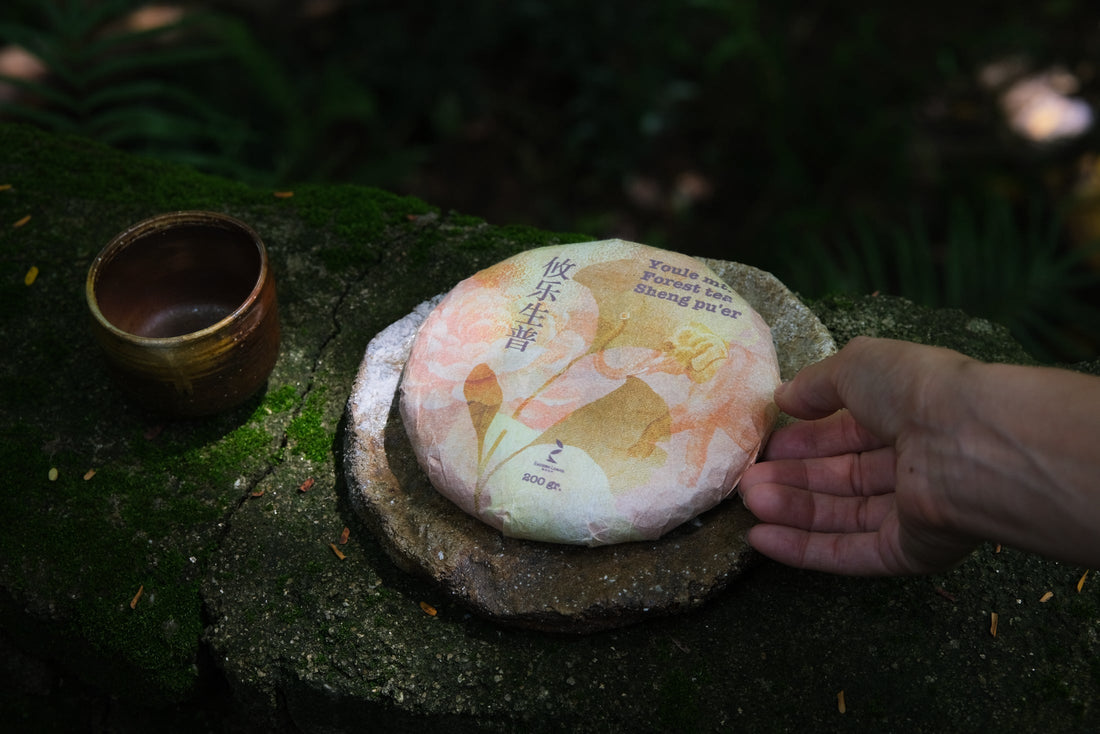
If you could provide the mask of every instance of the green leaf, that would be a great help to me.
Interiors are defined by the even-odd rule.
[[[176,21],[160,26],[132,31],[126,30],[91,38],[86,45],[89,54],[98,57],[127,51],[126,46],[152,45],[169,42],[171,36],[175,36],[188,29],[202,23],[202,11],[186,12]]]
[[[88,68],[81,76],[82,82],[87,84],[105,81],[129,72],[137,71],[146,74],[150,69],[167,67],[174,68],[200,62],[206,62],[225,58],[224,50],[217,48],[185,48],[163,49],[121,57],[111,57]]]
[[[50,102],[71,112],[79,111],[82,107],[81,99],[63,90],[58,89],[53,85],[38,81],[0,74],[0,81],[11,85],[32,95]]]
[[[165,140],[177,143],[187,140],[196,140],[215,137],[217,132],[211,129],[205,124],[190,117],[149,106],[128,106],[115,108],[98,115],[88,123],[88,131],[104,142],[115,145],[128,141],[142,141]]]
[[[31,123],[55,132],[77,132],[78,124],[69,116],[52,111],[48,109],[30,106],[12,102],[0,102],[0,110],[15,119]]]

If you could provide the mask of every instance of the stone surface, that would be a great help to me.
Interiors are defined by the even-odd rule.
[[[699,606],[727,587],[753,561],[754,553],[742,538],[754,519],[734,497],[658,539],[596,548],[550,544],[503,537],[500,532],[467,515],[434,489],[414,458],[394,395],[417,328],[443,296],[438,296],[382,331],[368,346],[348,403],[345,439],[345,475],[352,503],[392,558],[403,570],[430,578],[457,601],[485,617],[507,624],[550,631],[580,633],[608,629]],[[707,264],[746,299],[771,326],[784,378],[835,350],[833,341],[820,321],[774,276],[746,265],[712,260]]]
[[[753,305],[772,329],[773,342],[778,346],[777,352],[782,380],[790,380],[801,367],[824,358],[836,351],[836,344],[831,333],[813,312],[774,275],[758,268],[731,261],[708,258],[701,259],[705,263]]]
[[[0,124],[0,209],[0,469],[0,719],[13,731],[387,732],[588,731],[1100,731],[1100,584],[1091,573],[1078,593],[1082,569],[987,543],[957,568],[937,576],[895,579],[838,578],[757,562],[725,590],[694,610],[578,637],[504,627],[470,613],[436,587],[398,568],[354,511],[342,479],[343,412],[367,344],[376,333],[465,276],[531,244],[590,239],[486,224],[381,192],[349,186],[295,186],[291,199],[76,140]],[[109,236],[149,214],[188,208],[221,210],[254,225],[268,244],[278,284],[285,343],[266,391],[246,406],[213,419],[164,423],[123,400],[112,389],[84,322],[83,283],[89,262]],[[810,305],[840,344],[857,333],[946,345],[989,360],[1030,361],[1003,329],[956,311],[934,311],[882,296],[827,299]],[[989,635],[991,611],[1001,615],[997,637]],[[32,286],[23,281],[31,265],[40,269]],[[846,714],[837,711],[838,692],[845,692]],[[1097,373],[1097,361],[1075,367]]]

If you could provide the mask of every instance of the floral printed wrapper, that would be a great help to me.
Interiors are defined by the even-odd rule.
[[[418,331],[401,382],[400,409],[417,458],[435,488],[461,508],[511,537],[590,546],[653,539],[721,502],[731,491],[764,443],[778,413],[771,397],[781,378],[769,327],[748,303],[698,260],[688,256],[620,240],[535,248],[496,264],[459,283],[428,316]]]

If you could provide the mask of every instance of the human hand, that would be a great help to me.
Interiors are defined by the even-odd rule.
[[[747,541],[764,555],[789,565],[837,573],[865,575],[924,573],[947,569],[967,556],[979,542],[958,524],[953,480],[960,453],[951,422],[956,418],[953,391],[962,371],[978,363],[954,352],[900,342],[858,338],[832,357],[805,369],[775,393],[778,406],[793,417],[808,419],[777,431],[766,448],[764,460],[747,470],[738,488],[745,504],[762,522],[750,530]]]

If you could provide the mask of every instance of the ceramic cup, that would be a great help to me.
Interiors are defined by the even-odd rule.
[[[239,404],[264,385],[277,359],[280,336],[274,280],[262,239],[246,224],[223,214],[201,211],[182,211],[158,215],[134,225],[114,237],[93,261],[85,284],[94,333],[122,389],[152,409],[180,416],[211,415]]]

